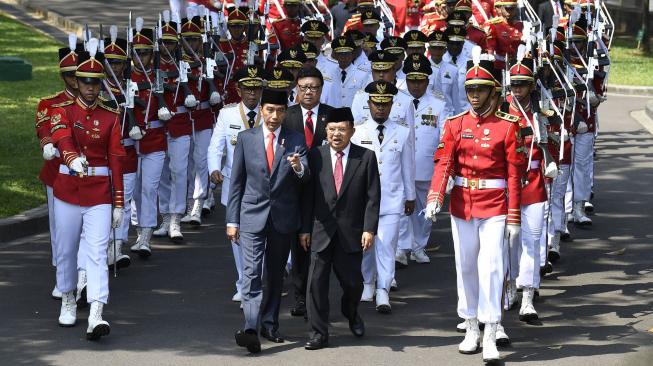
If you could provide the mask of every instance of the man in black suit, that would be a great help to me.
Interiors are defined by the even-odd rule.
[[[326,124],[325,120],[327,113],[334,108],[320,102],[324,80],[321,72],[316,67],[307,67],[299,70],[297,77],[297,84],[299,103],[288,108],[284,123],[284,127],[290,128],[304,135],[309,150],[322,146],[326,138]],[[295,296],[295,304],[291,311],[292,316],[306,316],[306,293],[310,260],[310,255],[308,251],[301,248],[296,241],[291,247],[292,263],[292,280]]]
[[[360,337],[364,335],[364,323],[357,311],[363,288],[361,268],[363,252],[371,247],[378,224],[381,194],[379,174],[374,152],[349,142],[355,131],[351,108],[338,108],[330,111],[326,119],[327,124],[326,131],[328,145],[324,145],[310,151],[308,159],[312,180],[304,189],[302,197],[302,229],[299,237],[300,245],[306,249],[311,248],[311,263],[309,272],[308,301],[308,316],[313,332],[305,347],[310,350],[319,349],[328,346],[329,279],[332,266],[344,292],[341,301],[341,312],[349,321],[349,327],[354,335]]]

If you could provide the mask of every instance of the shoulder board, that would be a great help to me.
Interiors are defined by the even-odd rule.
[[[363,66],[368,66],[365,64],[361,64],[363,65],[358,65],[357,68],[359,70],[366,73],[371,72],[371,70]]]
[[[109,99],[100,95],[98,98],[101,102],[105,102],[109,101]]]
[[[118,114],[119,112],[120,111],[116,108],[113,108],[107,105],[102,102],[98,103],[98,105],[101,108],[111,112],[114,113]]]
[[[496,17],[489,19],[487,22],[487,24],[496,24],[500,23],[504,21],[504,18],[502,17]]]
[[[442,92],[435,90],[431,90],[429,94],[430,95],[437,99],[442,100],[444,100],[444,94],[443,96]]]
[[[336,60],[329,56],[325,57],[326,60],[333,63],[338,64],[338,62]]]
[[[60,91],[56,93],[45,97],[42,97],[41,100],[46,100],[53,99],[59,96],[63,91]]]
[[[73,100],[69,100],[64,102],[52,105],[52,107],[63,107],[74,104],[75,101]]]
[[[363,90],[365,89],[361,89],[357,90],[355,95],[362,94],[366,94],[368,93]]]
[[[233,108],[237,106],[239,104],[237,103],[231,103],[229,104],[225,105],[224,104],[223,109]]]
[[[495,114],[496,117],[506,120],[513,123],[518,122],[520,119],[520,117],[510,114],[500,111],[496,111]]]
[[[463,112],[456,115],[451,116],[446,119],[451,120],[462,116],[470,112],[468,111],[470,110],[467,110]]]

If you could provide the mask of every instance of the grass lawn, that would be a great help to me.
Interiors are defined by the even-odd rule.
[[[653,75],[650,70],[653,70],[653,55],[643,56],[642,52],[636,49],[638,43],[634,40],[614,39],[610,53],[612,63],[609,82],[611,84],[626,85],[649,86],[653,86]]]
[[[53,94],[63,87],[58,75],[58,42],[0,13],[0,55],[21,57],[33,65],[33,79],[28,81],[10,82],[0,81],[0,164],[0,217],[6,217],[37,206],[46,202],[44,187],[38,179],[38,174],[43,162],[34,128],[36,104],[41,97]]]

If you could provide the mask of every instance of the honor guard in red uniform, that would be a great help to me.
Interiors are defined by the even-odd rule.
[[[122,144],[126,154],[121,160],[122,175],[124,190],[123,220],[120,225],[115,231],[115,249],[113,243],[108,246],[107,263],[109,267],[115,266],[122,268],[129,266],[131,262],[130,257],[122,253],[122,245],[128,242],[128,234],[130,222],[132,198],[136,180],[138,159],[134,141],[129,136],[126,117],[123,110],[120,116],[120,128],[122,139]],[[104,98],[111,102],[114,98],[117,103],[123,103],[125,96],[123,92],[125,88],[124,75],[127,58],[127,40],[118,37],[118,29],[115,25],[110,27],[110,37],[104,40],[104,56],[109,67],[105,69],[105,78],[110,90],[106,93],[111,93],[114,97]],[[116,105],[114,106],[117,110],[120,106]]]
[[[236,71],[241,69],[245,65],[247,58],[247,53],[249,44],[247,40],[246,31],[246,27],[248,24],[248,18],[245,12],[240,9],[233,9],[228,16],[227,25],[230,35],[230,39],[221,39],[219,45],[221,50],[227,57],[230,63],[231,77],[228,83],[225,104],[238,103],[240,100],[237,90],[237,81],[233,79],[233,75]]]
[[[442,1],[431,1],[429,5],[423,8],[424,12],[419,26],[419,30],[425,34],[431,34],[434,30],[439,30],[443,31],[447,26],[446,17],[447,19],[446,13],[440,6]]]
[[[206,154],[215,120],[211,107],[219,103],[219,95],[217,100],[213,100],[210,91],[210,86],[203,76],[202,38],[202,20],[200,16],[194,16],[191,18],[182,20],[181,34],[183,50],[182,59],[188,63],[191,71],[188,76],[189,80],[188,85],[192,94],[198,102],[191,110],[192,133],[191,138],[191,152],[189,156],[189,162],[188,200],[186,215],[180,219],[181,223],[189,223],[193,225],[201,225],[201,216],[204,201],[208,194],[209,174],[207,165]]]
[[[164,96],[166,103],[174,112],[174,116],[166,123],[167,153],[164,162],[159,189],[158,203],[162,221],[158,228],[153,231],[153,236],[158,237],[168,236],[173,242],[179,242],[183,240],[180,224],[181,218],[186,211],[188,186],[187,182],[189,157],[191,145],[192,126],[190,109],[198,103],[195,97],[187,88],[180,85],[179,64],[175,57],[180,53],[180,47],[177,29],[182,26],[176,22],[171,21],[169,12],[164,11],[161,32],[160,59],[160,71],[163,75],[164,89]],[[190,107],[185,106],[187,101]]]
[[[110,333],[109,323],[102,319],[103,306],[108,302],[108,288],[107,249],[111,227],[117,228],[122,222],[124,204],[121,159],[125,154],[121,141],[119,115],[117,110],[105,106],[98,98],[104,73],[102,53],[96,56],[99,40],[92,38],[87,43],[88,53],[80,51],[76,73],[80,94],[75,100],[56,105],[50,112],[50,121],[52,140],[59,150],[63,161],[54,188],[54,200],[55,216],[65,218],[65,225],[56,225],[57,251],[57,286],[63,293],[59,324],[63,326],[74,326],[76,319],[76,306],[74,292],[77,280],[77,262],[78,248],[86,257],[85,264],[88,275],[87,300],[91,305],[88,321],[87,339],[95,340]]]
[[[468,64],[465,85],[471,109],[447,120],[434,159],[436,164],[427,201],[426,218],[434,219],[442,206],[449,177],[454,181],[450,202],[451,222],[457,271],[458,305],[458,315],[466,321],[466,337],[459,346],[460,353],[475,353],[478,349],[480,340],[479,321],[485,323],[483,343],[483,359],[487,361],[498,360],[500,356],[495,343],[498,324],[501,320],[501,303],[504,273],[504,239],[513,240],[519,236],[521,217],[520,205],[521,181],[524,157],[520,140],[519,117],[497,111],[496,85],[498,72],[494,69],[492,57],[482,59],[479,47]]]
[[[495,56],[496,63],[495,67],[499,69],[505,68],[505,63],[516,58],[517,48],[521,43],[523,24],[516,18],[517,14],[517,0],[502,0],[500,1],[495,1],[495,9],[497,16],[488,21],[487,52]]]
[[[301,40],[300,32],[301,22],[299,16],[299,12],[300,0],[284,0],[283,5],[286,12],[286,18],[275,21],[272,24],[272,28],[278,40],[281,50],[292,48],[297,46]]]
[[[61,77],[64,82],[64,90],[50,96],[42,98],[39,102],[37,107],[35,129],[45,161],[40,171],[39,178],[45,185],[48,205],[48,212],[50,236],[50,240],[52,248],[52,265],[56,268],[56,227],[55,221],[53,188],[58,172],[61,163],[60,154],[52,142],[50,130],[49,115],[52,105],[62,103],[69,100],[74,100],[77,94],[77,83],[74,73],[77,66],[78,56],[75,50],[77,37],[73,34],[69,34],[69,47],[59,48],[59,72]],[[61,299],[62,293],[55,285],[52,291],[51,296],[56,299]]]
[[[160,101],[154,94],[152,88],[155,76],[152,69],[154,32],[151,28],[143,28],[143,18],[137,18],[133,36],[133,63],[132,80],[139,87],[135,101],[134,113],[136,126],[131,129],[129,136],[136,141],[136,147],[138,154],[138,171],[133,200],[136,213],[132,215],[132,222],[137,228],[138,235],[136,243],[130,248],[132,252],[136,252],[142,257],[147,257],[151,255],[150,241],[153,231],[157,224],[157,200],[159,184],[167,147],[164,120],[170,119],[170,113],[165,105],[159,105]]]

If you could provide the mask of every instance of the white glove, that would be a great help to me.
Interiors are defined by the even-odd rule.
[[[564,141],[565,141],[565,142],[570,140],[570,138],[569,131],[565,129],[563,132],[562,136]]]
[[[197,100],[194,95],[190,94],[185,98],[184,103],[184,105],[188,108],[195,108],[199,103]]]
[[[123,220],[123,208],[115,207],[114,209],[113,207],[112,218],[112,228],[117,228],[122,224]]]
[[[589,102],[592,107],[597,107],[601,102],[600,98],[597,95],[594,91],[589,91],[588,93],[589,98]]]
[[[84,167],[86,163],[85,159],[81,157],[76,157],[70,164],[69,168],[73,171],[79,174],[83,174],[85,171]]]
[[[445,191],[446,194],[450,194],[455,185],[455,180],[451,177],[449,177],[447,183],[447,185]]]
[[[220,95],[217,91],[213,91],[215,92],[212,92],[209,98],[209,103],[211,106],[215,106],[222,102],[222,99]]]
[[[582,121],[581,121],[578,126],[576,130],[577,133],[584,133],[588,132],[588,127],[586,123]]]
[[[134,126],[129,132],[129,137],[133,139],[134,140],[138,140],[142,139],[145,134],[145,131],[141,130],[141,128],[137,126]]]
[[[520,233],[521,229],[520,225],[516,224],[506,224],[505,229],[505,233],[504,233],[506,240],[510,241],[517,240]]]
[[[550,162],[545,168],[545,174],[544,172],[545,177],[553,179],[557,177],[558,175],[558,170],[557,166],[555,162]]]
[[[432,202],[427,205],[427,206],[425,210],[425,218],[431,220],[432,222],[436,222],[437,217],[435,216],[440,212],[441,208],[438,202]]]
[[[173,115],[167,107],[162,107],[158,109],[157,115],[159,120],[163,121],[167,121],[171,119]]]
[[[43,148],[43,158],[46,160],[52,160],[57,154],[57,150],[53,145],[52,143],[47,143]]]

